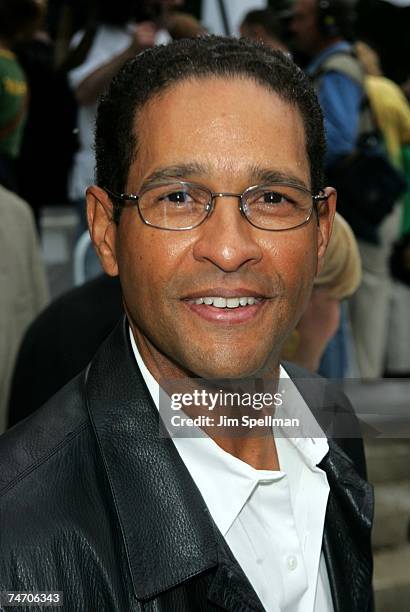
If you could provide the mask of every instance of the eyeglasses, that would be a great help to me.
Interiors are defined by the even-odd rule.
[[[116,193],[104,187],[105,191],[122,206],[129,202],[137,207],[141,220],[147,225],[161,229],[181,231],[196,228],[208,218],[214,210],[216,197],[234,197],[239,199],[239,211],[251,225],[257,228],[270,231],[282,231],[296,228],[305,224],[310,220],[313,210],[319,202],[329,199],[324,192],[314,195],[306,189],[285,183],[251,186],[242,193],[214,192],[202,185],[184,181],[172,181],[149,185],[138,194]]]

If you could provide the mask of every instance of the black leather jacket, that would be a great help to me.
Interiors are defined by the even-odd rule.
[[[124,612],[133,611],[196,612],[221,609],[236,612],[260,611],[264,608],[214,523],[202,498],[172,441],[158,436],[158,414],[136,365],[129,342],[127,324],[124,319],[102,346],[86,371],[74,379],[36,413],[0,437],[0,591],[64,591],[63,610],[70,612]],[[330,451],[320,465],[326,471],[330,487],[323,543],[335,612],[369,612],[372,608],[371,585],[372,567],[370,536],[373,507],[372,489],[366,480],[361,439],[329,441]],[[353,419],[346,399],[340,394],[326,401],[328,415],[342,409]],[[293,379],[298,373],[290,364],[288,370]]]

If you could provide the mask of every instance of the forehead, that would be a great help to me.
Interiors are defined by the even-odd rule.
[[[276,93],[248,78],[237,77],[225,79],[216,76],[182,81],[150,100],[139,113],[135,121],[135,130],[138,144],[137,155],[130,169],[129,186],[136,187],[136,183],[161,167],[192,164],[207,168],[206,178],[226,181],[227,175],[232,179],[251,180],[248,168],[257,167],[291,173],[310,186],[310,175],[302,117],[296,106],[281,99]]]

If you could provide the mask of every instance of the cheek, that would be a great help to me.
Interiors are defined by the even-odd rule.
[[[133,233],[126,231],[121,237],[117,255],[119,264],[120,275],[122,279],[124,294],[132,292],[136,299],[140,300],[140,307],[147,307],[149,303],[154,303],[157,310],[163,308],[166,302],[167,288],[187,257],[187,245],[188,239],[176,233],[168,232],[144,226]],[[150,314],[147,310],[144,314],[149,316]]]
[[[295,292],[303,286],[312,282],[316,272],[317,256],[316,235],[309,226],[306,228],[295,230],[293,234],[283,234],[277,238],[273,244],[266,241],[264,248],[265,252],[269,252],[269,261],[273,268],[283,280],[288,292]]]
[[[307,227],[296,231],[294,235],[282,236],[277,239],[274,245],[269,246],[270,264],[277,275],[282,297],[277,303],[274,314],[275,319],[282,320],[287,329],[293,329],[308,304],[316,271],[316,261],[315,240],[313,232]]]

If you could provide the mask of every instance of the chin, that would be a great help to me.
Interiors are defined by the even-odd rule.
[[[239,363],[237,363],[233,360],[226,361],[217,363],[213,362],[208,364],[205,359],[202,363],[196,365],[192,370],[199,377],[207,380],[220,379],[242,379],[260,376],[263,369],[263,362],[257,363],[249,363],[249,355]]]

